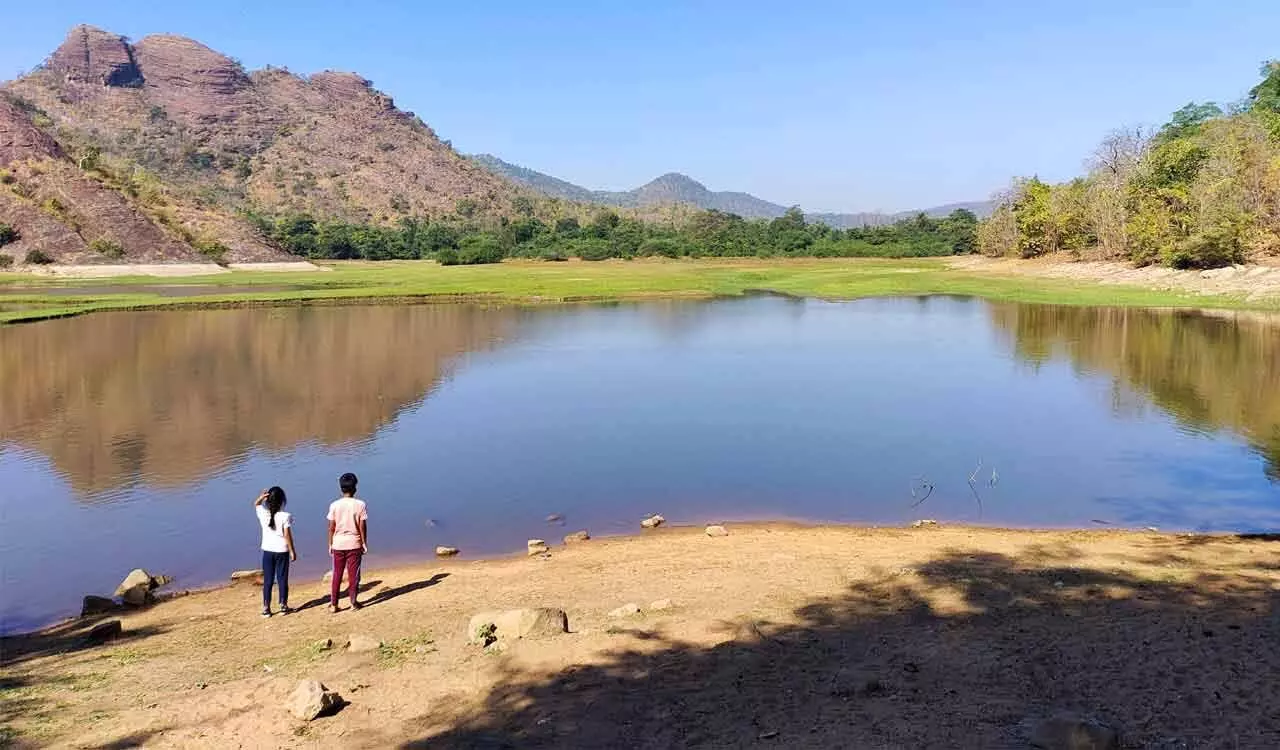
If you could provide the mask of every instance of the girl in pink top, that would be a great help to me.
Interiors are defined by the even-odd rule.
[[[358,481],[354,473],[345,473],[340,477],[339,482],[342,497],[330,504],[328,515],[328,547],[334,563],[331,585],[331,612],[339,612],[338,600],[345,571],[348,582],[348,594],[352,609],[360,609],[362,605],[357,600],[360,568],[363,555],[367,550],[367,505],[355,497]]]

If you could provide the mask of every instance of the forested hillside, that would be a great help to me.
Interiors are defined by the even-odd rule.
[[[985,254],[1030,257],[1063,251],[1082,258],[1121,259],[1144,265],[1159,263],[1178,268],[1222,266],[1280,254],[1280,60],[1263,65],[1262,79],[1240,102],[1224,106],[1214,103],[1192,103],[1175,112],[1167,124],[1152,133],[1136,128],[1115,131],[1104,140],[1089,161],[1087,174],[1063,184],[1048,184],[1035,177],[1017,180],[999,200],[994,214],[979,227],[979,247]]]

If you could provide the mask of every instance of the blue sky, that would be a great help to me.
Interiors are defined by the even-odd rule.
[[[273,63],[303,74],[330,68],[360,72],[465,152],[487,152],[592,188],[629,189],[667,171],[683,171],[715,189],[745,190],[770,200],[817,210],[903,209],[984,197],[1016,175],[1069,178],[1105,133],[1118,125],[1158,124],[1187,100],[1236,100],[1255,82],[1261,61],[1280,57],[1280,2],[1272,0],[1134,2],[977,0],[973,2],[645,2],[341,2],[337,0],[194,3],[114,3],[61,0],[0,10],[6,32],[0,50],[0,78],[39,64],[74,24],[89,23],[135,38],[166,31],[196,38],[254,68]]]

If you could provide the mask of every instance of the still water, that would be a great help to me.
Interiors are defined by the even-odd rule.
[[[250,504],[260,488],[277,483],[287,488],[301,557],[294,578],[325,570],[324,515],[340,472],[355,471],[370,507],[371,566],[424,557],[437,543],[460,547],[470,557],[519,551],[530,536],[554,540],[579,527],[598,535],[635,531],[640,517],[658,511],[677,524],[779,518],[902,525],[918,518],[1002,525],[1261,531],[1280,528],[1280,327],[1251,317],[1004,304],[957,298],[886,299],[839,303],[756,297],[734,300],[530,308],[441,305],[113,313],[0,329],[0,627],[11,632],[74,613],[83,593],[109,593],[133,566],[173,575],[178,588],[206,584],[258,563],[258,530]]]

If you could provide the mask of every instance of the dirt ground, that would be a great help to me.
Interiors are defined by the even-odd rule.
[[[763,524],[730,526],[728,537],[711,538],[698,529],[669,529],[554,548],[548,556],[430,563],[391,570],[365,570],[365,609],[329,614],[321,581],[293,581],[294,615],[260,618],[260,591],[251,584],[192,594],[123,616],[123,637],[106,645],[86,646],[80,637],[99,617],[2,642],[0,727],[16,747],[411,748],[1003,748],[1026,747],[1028,726],[1060,709],[1074,711],[1119,728],[1126,748],[1280,748],[1280,543],[1269,537],[1175,535],[1113,531],[1039,532],[949,527],[870,529]],[[466,623],[477,611],[538,606],[567,611],[571,633],[512,643],[498,653],[467,644]],[[284,703],[299,678],[317,677],[349,703],[338,713],[306,724],[290,716]],[[350,654],[342,647],[353,633],[383,641],[376,651]],[[618,618],[609,612],[631,602],[641,614]],[[657,612],[651,603],[665,598],[671,608]],[[315,646],[324,637],[336,642],[330,651]]]
[[[1248,302],[1280,297],[1280,259],[1268,258],[1264,262],[1204,270],[1179,270],[1161,266],[1135,267],[1128,263],[1112,261],[1076,261],[1067,256],[1048,256],[1031,260],[990,258],[982,256],[968,256],[950,261],[950,267],[973,272],[1015,276],[1027,276],[1085,281],[1107,284],[1137,286],[1151,289],[1185,291],[1200,294],[1224,294],[1243,295]]]

